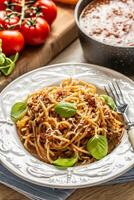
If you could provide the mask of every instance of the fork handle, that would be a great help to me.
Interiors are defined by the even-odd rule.
[[[128,131],[128,133],[129,139],[133,148],[134,148],[134,127],[131,127]]]

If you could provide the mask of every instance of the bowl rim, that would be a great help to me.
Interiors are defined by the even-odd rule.
[[[89,38],[90,39],[91,39],[95,42],[102,45],[106,45],[112,48],[112,47],[115,48],[119,48],[124,50],[127,49],[134,50],[134,46],[123,46],[111,45],[104,42],[102,42],[98,40],[97,40],[94,38],[88,35],[88,34],[84,32],[80,25],[79,20],[78,11],[80,7],[83,2],[84,1],[86,0],[78,0],[78,1],[75,7],[74,14],[75,21],[77,25],[77,26],[79,29],[84,35],[85,36]],[[93,1],[95,0],[90,0]]]

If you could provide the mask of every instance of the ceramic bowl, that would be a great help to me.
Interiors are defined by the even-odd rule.
[[[92,0],[79,0],[79,1],[76,6],[75,11],[75,18],[78,29],[80,41],[82,46],[85,58],[91,63],[96,64],[103,66],[112,68],[123,73],[128,74],[134,73],[134,46],[132,47],[122,47],[111,45],[110,45],[97,41],[85,33],[80,26],[79,19],[80,16],[83,10]]]

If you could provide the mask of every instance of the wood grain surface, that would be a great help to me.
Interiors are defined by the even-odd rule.
[[[77,32],[74,18],[73,14],[74,12],[73,8],[69,7],[66,7],[58,6],[58,16],[53,25],[52,28],[50,35],[48,39],[44,45],[37,47],[26,47],[21,56],[14,71],[10,76],[6,78],[2,76],[1,78],[0,76],[0,90],[1,90],[9,83],[17,77],[31,70],[45,65],[46,64],[54,57],[72,42],[77,36]]]
[[[130,182],[130,183],[116,185],[108,186],[101,186],[89,188],[81,189],[76,190],[67,200],[134,200],[134,182]],[[5,186],[1,185],[0,186],[0,200],[29,200],[29,198],[27,198],[21,194],[20,194],[9,188]],[[54,199],[56,200],[56,198]]]

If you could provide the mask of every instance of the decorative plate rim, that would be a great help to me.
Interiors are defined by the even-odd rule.
[[[87,183],[72,184],[68,183],[59,184],[51,182],[49,183],[44,181],[44,183],[40,182],[40,178],[34,179],[36,178],[32,179],[30,177],[26,177],[24,174],[17,171],[17,172],[7,164],[6,163],[2,157],[2,156],[0,153],[0,158],[2,165],[4,165],[7,169],[20,178],[22,178],[22,179],[35,184],[38,185],[49,187],[67,189],[78,188],[82,188],[96,185],[109,181],[121,175],[133,167],[134,167],[134,162],[132,163],[130,163],[118,172],[118,174],[115,173],[115,174],[107,178],[106,180],[102,178],[102,180],[97,181],[90,184],[89,182]],[[38,68],[29,72],[24,74],[13,81],[9,84],[1,91],[0,96],[7,90],[14,84],[26,77],[31,75],[39,71],[44,71],[51,68],[70,66],[77,66],[86,67],[90,69],[98,70],[99,72],[106,73],[108,72],[109,74],[110,72],[115,75],[113,76],[118,76],[123,79],[124,79],[128,82],[134,85],[134,82],[129,78],[122,74],[111,69],[106,68],[104,67],[91,64],[81,63],[73,62],[75,63],[65,63],[55,64]],[[79,166],[80,167],[75,167],[69,168],[65,171],[69,174],[67,174],[68,177],[70,172],[71,174],[71,170],[78,169],[78,170],[82,168]],[[92,166],[94,163],[88,165]],[[108,157],[107,155],[106,159]],[[85,167],[87,166],[86,164]],[[0,151],[1,152],[1,148]],[[40,162],[42,162],[41,160]],[[100,162],[99,160],[98,162]]]

